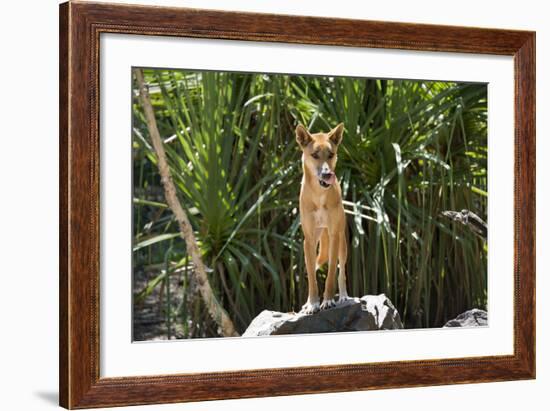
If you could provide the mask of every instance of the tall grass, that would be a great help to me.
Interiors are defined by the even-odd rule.
[[[440,215],[443,210],[469,209],[485,219],[487,206],[487,93],[485,85],[459,83],[185,71],[149,69],[145,75],[180,200],[189,212],[206,264],[211,268],[210,279],[215,292],[241,332],[261,310],[297,311],[306,299],[307,287],[297,206],[301,177],[300,152],[295,142],[294,127],[301,122],[315,132],[329,129],[341,121],[346,127],[336,170],[343,188],[349,235],[348,278],[350,295],[387,293],[400,312],[406,327],[435,327],[471,307],[485,307],[487,299],[487,256],[485,243],[465,227],[456,225]],[[182,325],[180,337],[216,336],[216,326],[209,320],[189,281],[189,266],[184,243],[177,236],[177,227],[164,201],[142,110],[135,98],[133,125],[134,181],[134,276],[152,276],[135,300],[137,305],[157,287],[170,285],[168,273],[177,271],[182,277],[171,292],[184,294],[178,308],[169,309],[170,322]],[[170,267],[163,260],[170,255]]]

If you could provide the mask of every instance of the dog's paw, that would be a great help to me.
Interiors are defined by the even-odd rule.
[[[334,299],[324,299],[320,307],[321,310],[325,310],[330,309],[336,307],[336,303]]]
[[[319,311],[320,310],[320,306],[318,301],[313,303],[308,300],[302,307],[302,308],[299,313],[300,314],[311,315]]]
[[[339,295],[338,303],[336,304],[340,305],[344,304],[349,301],[355,299],[352,297],[347,296],[349,295],[341,295],[340,297]]]

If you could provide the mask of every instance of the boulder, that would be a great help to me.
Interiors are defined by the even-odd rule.
[[[488,319],[487,312],[483,310],[475,308],[465,312],[457,316],[456,318],[449,321],[443,326],[444,328],[453,327],[469,327],[488,326]]]
[[[267,310],[262,311],[251,323],[247,329],[241,336],[246,337],[251,337],[273,335],[319,333],[400,329],[404,328],[399,313],[388,298],[383,294],[378,295],[367,295],[360,298],[353,298],[331,309],[323,310],[311,315],[296,313],[285,313]]]

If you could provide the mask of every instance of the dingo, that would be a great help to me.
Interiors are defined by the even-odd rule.
[[[303,176],[300,195],[300,214],[301,224],[304,235],[304,251],[306,268],[308,276],[308,298],[300,312],[306,314],[312,314],[321,309],[327,309],[337,306],[334,299],[335,293],[335,279],[337,260],[339,264],[339,275],[338,279],[339,293],[339,303],[349,299],[347,294],[345,268],[347,256],[347,246],[345,232],[346,222],[342,200],[341,188],[334,172],[337,160],[337,150],[342,140],[344,126],[341,122],[339,125],[327,133],[310,134],[304,126],[298,125],[296,129],[296,139],[303,152],[302,156]],[[328,261],[328,271],[322,303],[320,304],[319,293],[316,276],[317,269]],[[315,255],[319,243],[319,255]]]

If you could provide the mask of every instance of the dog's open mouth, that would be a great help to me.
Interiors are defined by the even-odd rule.
[[[335,183],[336,179],[336,175],[332,172],[328,173],[325,173],[321,174],[319,180],[319,184],[324,188],[328,188],[333,184]]]

